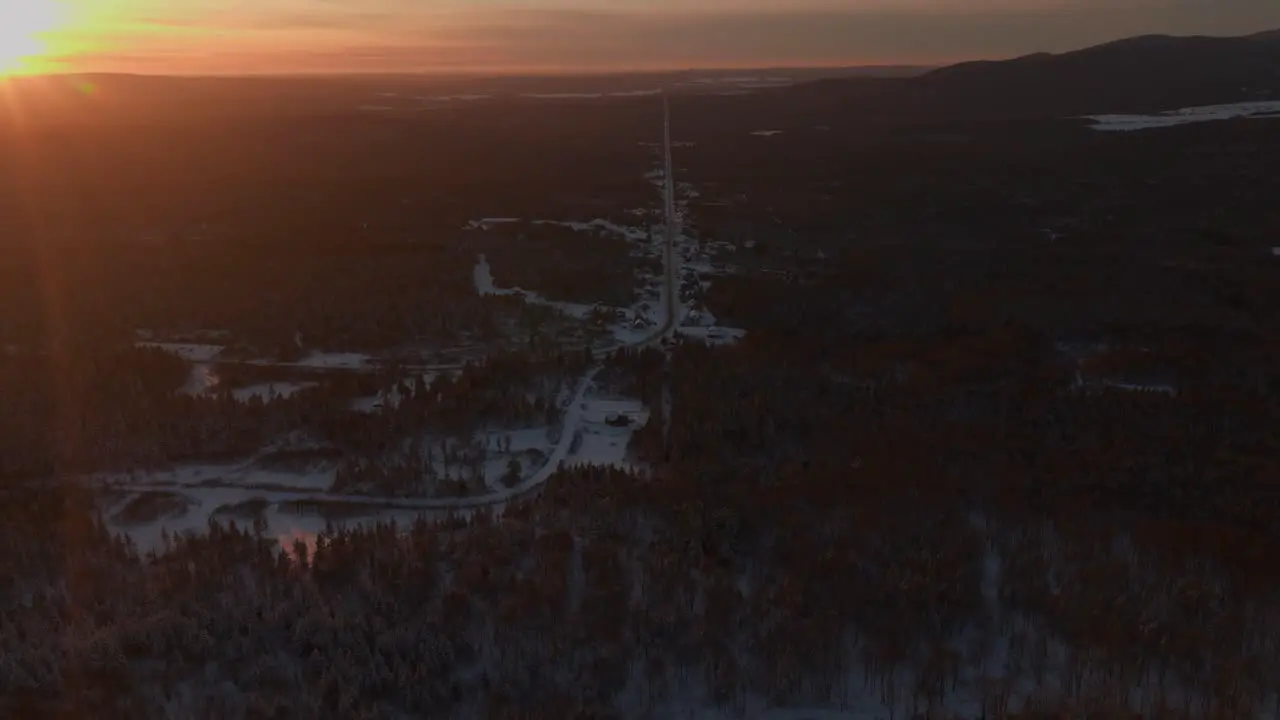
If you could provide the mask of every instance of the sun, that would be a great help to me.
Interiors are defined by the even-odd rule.
[[[49,34],[60,27],[64,20],[64,8],[60,0],[0,0],[0,76],[38,72],[47,65],[47,56],[51,51],[49,44]]]

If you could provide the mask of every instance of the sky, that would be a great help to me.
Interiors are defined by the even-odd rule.
[[[0,0],[0,71],[99,71],[176,74],[231,73],[474,71],[564,72],[819,65],[938,64],[976,58],[1000,58],[1040,51],[1062,51],[1137,34],[1243,34],[1280,27],[1280,0],[193,0]]]

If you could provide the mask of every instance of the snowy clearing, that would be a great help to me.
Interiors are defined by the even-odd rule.
[[[273,383],[262,383],[234,389],[231,394],[237,401],[247,402],[256,397],[266,402],[278,398],[287,398],[300,391],[312,387],[317,387],[319,383],[307,382],[275,382]]]
[[[533,223],[537,225],[554,225],[568,228],[580,232],[595,230],[602,230],[622,236],[629,240],[638,241],[648,240],[651,236],[650,231],[646,229],[632,226],[623,226],[604,219],[595,219],[587,222],[539,220]]]
[[[686,327],[677,328],[679,335],[702,341],[709,345],[722,345],[733,344],[741,340],[747,334],[745,329],[714,326],[706,327]]]
[[[383,498],[358,495],[343,495],[327,492],[334,478],[334,468],[326,466],[311,472],[283,472],[263,470],[255,465],[257,458],[242,463],[189,465],[162,472],[90,476],[90,482],[108,490],[127,494],[103,512],[109,516],[138,494],[162,490],[179,493],[192,500],[189,511],[147,523],[125,525],[112,523],[113,530],[126,533],[143,550],[160,547],[162,532],[202,532],[217,509],[252,502],[273,504],[285,503],[294,508],[307,505],[342,506],[346,522],[394,517],[410,522],[417,517],[443,518],[449,514],[486,506],[499,513],[507,501],[539,489],[565,462],[584,415],[583,401],[600,367],[586,373],[567,405],[561,436],[540,467],[513,486],[506,486],[482,496],[458,498]],[[265,517],[271,536],[305,538],[323,530],[324,520],[312,516],[266,509]],[[517,440],[516,433],[498,433],[512,435],[512,449],[536,442],[539,432],[545,436],[545,428],[530,428]]]
[[[323,369],[330,369],[334,368],[347,369],[364,368],[368,367],[373,358],[369,355],[357,353],[332,353],[316,352],[296,363],[279,363],[283,365]]]
[[[402,400],[401,383],[396,383],[379,391],[376,395],[357,398],[352,401],[351,407],[352,411],[368,413],[376,412],[385,407],[397,407]],[[439,376],[441,372],[425,372],[420,375],[424,384],[429,387]]]
[[[178,392],[195,397],[206,394],[219,384],[220,380],[209,364],[197,363],[192,365],[187,381]]]
[[[519,218],[485,218],[483,219],[470,221],[464,226],[463,230],[487,230],[496,225],[500,225],[517,223],[523,221]]]
[[[651,414],[639,399],[608,397],[588,397],[581,402],[582,420],[579,429],[579,437],[574,439],[572,451],[567,464],[571,466],[596,465],[605,465],[634,470],[638,468],[628,459],[628,446],[633,433],[648,424]]]
[[[1085,116],[1085,119],[1092,120],[1091,129],[1099,131],[1128,131],[1175,126],[1185,124],[1256,116],[1263,117],[1274,117],[1273,113],[1280,113],[1280,101],[1263,101],[1183,108],[1151,115],[1133,115],[1111,114]]]
[[[543,305],[555,308],[565,314],[578,319],[586,319],[593,310],[593,306],[577,303],[560,302],[547,300],[536,293],[518,288],[498,288],[494,281],[491,268],[485,256],[480,254],[473,272],[473,279],[477,292],[481,295],[513,295],[522,297],[528,303]]]
[[[173,343],[155,342],[137,342],[134,346],[142,348],[155,348],[171,353],[185,360],[193,362],[207,362],[213,360],[224,350],[225,346],[221,345]]]
[[[310,492],[327,491],[332,483],[334,473],[332,467],[320,467],[315,470],[300,472],[287,472],[264,469],[257,465],[255,459],[232,463],[193,463],[176,466],[170,469],[138,473],[102,475],[94,479],[109,486],[122,484],[134,487],[173,488],[205,488],[212,487],[267,488]]]

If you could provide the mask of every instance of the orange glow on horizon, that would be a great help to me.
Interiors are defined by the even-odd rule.
[[[54,40],[55,34],[69,19],[67,6],[60,0],[0,0],[0,75],[35,74],[52,70],[55,65],[49,59],[49,54],[59,51]]]

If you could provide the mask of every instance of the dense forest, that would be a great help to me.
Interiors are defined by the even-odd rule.
[[[814,707],[899,717],[1012,717],[1137,712],[1146,717],[1250,717],[1273,710],[1280,655],[1280,611],[1268,552],[1274,506],[1276,401],[1273,389],[1186,381],[1175,394],[1084,384],[1042,337],[1012,329],[934,343],[868,342],[822,371],[776,339],[753,337],[734,349],[683,343],[671,351],[619,351],[606,360],[606,381],[660,404],[663,382],[671,382],[670,427],[653,422],[637,434],[632,450],[659,472],[638,476],[610,467],[561,471],[536,495],[501,509],[406,526],[335,527],[311,540],[281,547],[254,523],[211,525],[207,536],[171,538],[159,552],[139,553],[125,537],[110,537],[89,496],[12,487],[6,504],[2,693],[24,718],[112,712],[117,717],[645,717],[695,707],[736,716],[764,707]],[[517,376],[512,359],[462,376],[477,389],[489,378]],[[412,400],[382,417],[384,424],[420,418]],[[904,369],[895,354],[927,359],[928,371]],[[1125,354],[1113,353],[1086,365],[1125,366]]]
[[[679,222],[675,273],[685,305],[742,340],[710,346],[676,330],[633,346],[601,342],[619,307],[658,300],[666,268],[653,172],[662,113],[655,97],[402,106],[377,116],[351,109],[376,92],[364,84],[102,79],[102,101],[50,93],[44,123],[0,125],[0,261],[0,716],[17,718],[366,719],[926,718],[1280,718],[1280,576],[1272,559],[1280,500],[1280,396],[1275,234],[1280,146],[1273,121],[1242,119],[1102,137],[1079,119],[1024,112],[993,121],[969,103],[943,118],[911,90],[873,114],[865,104],[898,88],[947,88],[945,72],[927,79],[672,97]],[[118,529],[152,522],[207,489],[208,527],[163,536],[155,548]],[[578,318],[516,296],[478,294],[475,273],[483,253],[498,284],[596,308]],[[191,484],[145,485],[150,473],[236,462],[270,477],[197,477]],[[583,464],[588,389],[595,428],[627,452],[614,466]],[[266,509],[327,520],[324,532],[273,530]],[[286,474],[316,465],[318,485],[285,486]],[[175,346],[218,342],[205,359],[184,358]],[[1138,103],[1217,94],[1155,92]],[[345,365],[302,361],[326,354],[359,358]],[[1078,56],[1043,61],[1071,76]],[[619,407],[643,406],[636,428]],[[197,373],[217,382],[192,392]]]

